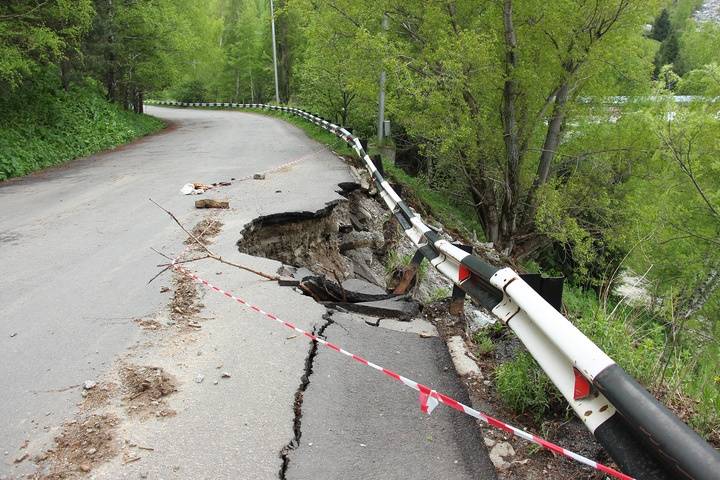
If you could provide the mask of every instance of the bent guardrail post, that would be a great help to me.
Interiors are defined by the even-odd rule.
[[[383,177],[357,138],[349,131],[302,110],[290,108],[285,111],[309,120],[341,138],[354,149],[371,175],[379,194],[419,252],[442,274],[501,320],[516,334],[586,426],[618,465],[629,474],[639,479],[658,480],[672,479],[717,480],[720,475],[720,454],[650,394],[538,293],[510,268],[498,268],[459,248],[428,227],[417,214],[410,209]],[[263,108],[258,104],[244,105],[240,108]],[[187,103],[168,102],[173,105],[189,106]],[[208,105],[191,103],[192,107]]]

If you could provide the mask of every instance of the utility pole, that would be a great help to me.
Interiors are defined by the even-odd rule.
[[[279,88],[278,77],[277,56],[276,49],[277,51],[276,42],[275,26],[274,17],[274,9],[273,0],[270,0],[271,18],[272,43],[273,51],[274,76],[275,90],[275,95],[276,103],[280,105]]]
[[[379,97],[378,120],[378,145],[383,144],[384,134],[384,121],[385,99],[385,93],[386,73],[383,66],[380,76],[379,87]],[[384,31],[388,31],[388,24],[389,20],[387,14],[383,14],[382,27]]]

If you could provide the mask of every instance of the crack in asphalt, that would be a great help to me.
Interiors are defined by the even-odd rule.
[[[286,480],[286,475],[290,460],[290,452],[299,447],[302,434],[302,412],[303,396],[310,383],[310,377],[313,372],[314,361],[318,351],[318,341],[312,340],[305,362],[305,367],[300,384],[295,394],[294,407],[293,430],[294,435],[290,442],[283,447],[280,452],[280,456],[282,463],[279,475],[279,480]],[[325,339],[324,333],[328,326],[335,322],[330,318],[333,313],[329,311],[321,317],[326,321],[319,328],[315,327],[312,332],[315,336]]]

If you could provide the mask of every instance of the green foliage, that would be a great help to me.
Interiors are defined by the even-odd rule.
[[[94,13],[91,0],[67,0],[48,2],[39,2],[27,0],[7,0],[0,3],[0,90],[13,90],[19,87],[23,81],[47,64],[64,59],[68,51],[78,48],[79,41],[88,28]]]
[[[488,334],[487,330],[481,329],[474,333],[472,338],[476,348],[476,353],[481,356],[487,355],[491,353],[495,350],[495,345],[493,341]]]
[[[564,401],[547,376],[540,368],[530,354],[524,351],[519,351],[514,359],[499,366],[495,373],[495,380],[497,391],[504,403],[519,413],[532,413],[539,417],[552,409],[558,408]]]
[[[663,8],[660,14],[655,20],[653,24],[652,31],[650,37],[658,41],[662,42],[669,36],[672,31],[672,25],[670,21],[670,16],[667,8]]]
[[[720,96],[720,65],[714,62],[691,71],[685,74],[680,80],[676,89],[677,93],[683,95],[694,95],[712,98]]]
[[[720,64],[720,25],[713,22],[700,22],[692,21],[689,22],[680,39],[678,48],[680,57],[676,69],[678,73],[682,75],[693,70],[700,69],[706,65],[714,62]]]
[[[51,78],[37,87],[18,89],[12,97],[0,99],[0,180],[22,175],[122,144],[162,128],[162,123],[156,119],[122,110],[106,101],[96,87],[90,85],[73,87],[69,92],[59,90],[55,80]]]
[[[195,102],[205,102],[207,99],[207,91],[203,82],[199,80],[193,80],[184,84],[179,88],[178,92],[177,101],[184,102],[190,103]]]

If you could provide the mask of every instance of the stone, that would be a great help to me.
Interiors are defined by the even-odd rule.
[[[388,294],[386,290],[374,284],[364,281],[365,280],[351,278],[342,282],[342,288],[348,292],[352,292],[364,295],[370,295],[387,296]]]
[[[385,284],[385,280],[376,274],[370,267],[376,260],[373,251],[369,248],[366,247],[347,251],[344,255],[352,261],[353,269],[356,275],[374,284],[381,286]]]
[[[97,451],[97,449],[95,448],[90,448],[86,450],[86,453],[89,455],[94,455]]]
[[[497,318],[482,311],[478,309],[473,308],[466,312],[469,314],[467,316],[469,320],[469,326],[471,333],[476,331],[494,324],[497,322]]]
[[[198,374],[195,378],[195,382],[199,384],[203,382],[204,380],[204,375],[200,374]]]
[[[506,470],[510,468],[512,464],[511,461],[507,461],[506,458],[511,458],[515,456],[515,452],[512,446],[507,442],[497,442],[492,448],[489,453],[489,456],[494,466],[499,470]]]
[[[292,275],[292,277],[296,279],[301,281],[306,278],[309,277],[315,276],[315,274],[310,270],[306,268],[302,267],[295,270],[295,271]]]
[[[12,338],[13,338],[17,336],[17,332],[14,332],[9,335],[11,339]]]
[[[91,380],[86,380],[83,384],[83,389],[86,390],[90,390],[96,387],[97,385],[97,383]]]
[[[341,254],[349,250],[355,250],[361,248],[381,249],[384,243],[384,239],[382,234],[376,232],[362,231],[352,231],[342,236],[339,247]]]
[[[228,372],[224,372],[221,374],[221,378],[231,378],[231,374]]]
[[[86,472],[84,473],[90,472],[91,468],[92,467],[88,464],[81,464],[79,467],[82,472]]]
[[[265,174],[257,173],[253,175],[253,179],[256,180],[265,180],[266,177]]]
[[[486,447],[490,448],[494,446],[497,442],[495,440],[488,437],[484,437],[484,442],[486,446]]]
[[[279,286],[288,287],[295,287],[299,285],[301,281],[301,280],[293,277],[285,276],[280,276],[277,281]]]

